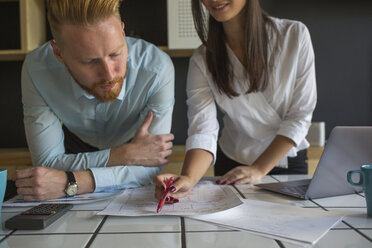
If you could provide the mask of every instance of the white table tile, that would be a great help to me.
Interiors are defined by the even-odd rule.
[[[247,232],[232,231],[230,232],[206,232],[190,233],[186,233],[186,246],[189,248],[220,248],[233,247],[235,248],[246,247],[255,248],[253,247],[262,248],[277,248],[279,247],[274,240],[251,234]]]
[[[335,225],[332,229],[352,229],[350,227],[345,224],[341,221]]]
[[[0,248],[17,248],[21,247],[34,248],[48,247],[48,248],[71,247],[84,247],[90,239],[91,235],[18,235],[12,235],[2,242],[0,244]]]
[[[5,228],[5,221],[18,214],[19,213],[3,213],[5,212],[1,213],[1,219],[0,217],[1,223],[0,230],[0,234],[7,234],[11,232],[11,230]]]
[[[90,211],[70,211],[61,217],[56,221],[46,228],[41,230],[17,230],[14,234],[27,234],[48,233],[93,233],[96,229],[104,217],[96,215],[96,212]]]
[[[358,230],[365,235],[372,240],[372,230]],[[372,247],[372,242],[371,245],[370,247]]]
[[[4,207],[2,208],[2,212],[9,213],[18,212],[22,212],[27,210],[33,207],[31,207],[31,206],[29,207]]]
[[[326,208],[339,207],[347,208],[350,207],[366,207],[366,203],[365,198],[357,194],[348,194],[350,195],[346,195],[331,197],[317,199],[313,199],[313,201],[322,206]]]
[[[225,230],[232,230],[227,228],[226,228],[200,221],[185,218],[185,230],[186,232],[191,231],[208,231]]]
[[[244,194],[245,198],[250,200],[254,200],[267,201],[265,202],[284,204],[293,206],[306,207],[316,207],[318,206],[310,201],[297,199],[296,198],[280,194],[272,193],[256,193],[254,194]]]
[[[372,218],[368,217],[366,208],[326,208],[333,213],[338,213],[345,216],[343,220],[355,228],[372,228]]]
[[[127,217],[113,216],[109,216],[102,227],[99,233],[116,232],[168,232],[181,231],[180,222],[180,217],[170,216],[158,216],[136,217]]]
[[[317,248],[333,248],[333,247],[337,248],[342,247],[359,248],[363,248],[372,247],[372,243],[359,234],[355,231],[351,229],[349,230],[331,230],[320,240],[316,243],[314,247]],[[283,242],[286,248],[290,248],[301,247],[296,245],[290,244]]]
[[[153,247],[162,248],[181,248],[181,233],[151,233],[131,234],[98,234],[94,241],[90,247],[93,248],[97,248],[108,247],[113,248],[118,247],[122,248],[122,247],[145,248]]]

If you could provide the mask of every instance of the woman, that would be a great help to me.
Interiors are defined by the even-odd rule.
[[[160,175],[154,178],[156,186],[156,196],[160,197],[165,186],[166,179],[172,176],[176,179],[171,188],[169,202],[187,195],[204,174],[210,165],[215,163],[215,176],[222,176],[217,180],[217,184],[241,184],[256,182],[268,173],[297,174],[307,174],[306,149],[310,144],[305,139],[316,103],[316,91],[314,55],[309,33],[305,25],[299,22],[270,17],[264,13],[259,4],[259,0],[192,0],[193,15],[198,34],[204,44],[194,52],[190,62],[187,83],[189,129],[186,144],[186,155],[181,176],[169,175]],[[217,150],[217,142],[219,127],[216,111],[216,104],[224,115],[223,120],[224,125]],[[209,13],[209,17],[203,14],[202,3]]]

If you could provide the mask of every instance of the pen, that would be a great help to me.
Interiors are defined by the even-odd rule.
[[[171,177],[166,183],[166,187],[157,207],[157,212],[158,214],[161,210],[165,202],[165,199],[170,189],[170,185],[173,184],[174,180],[174,177]]]

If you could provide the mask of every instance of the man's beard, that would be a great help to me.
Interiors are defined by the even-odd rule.
[[[87,92],[92,95],[100,101],[103,102],[112,102],[117,98],[121,91],[124,81],[126,74],[126,72],[124,76],[114,78],[113,80],[95,84],[92,88],[89,88],[83,85],[75,78],[71,72],[71,70],[66,66],[67,68],[70,73],[75,80],[76,83],[83,89]],[[100,92],[96,89],[99,87],[112,84],[116,84],[114,83],[118,83],[118,85],[111,89],[107,90],[105,90],[103,95],[99,93]]]
[[[117,98],[121,91],[123,84],[124,80],[124,76],[120,76],[122,77],[117,77],[113,79],[113,80],[95,84],[92,89],[87,88],[83,87],[86,91],[96,97],[99,101],[104,102],[111,102],[115,100]],[[98,92],[100,91],[96,89],[98,88],[107,85],[115,84],[116,82],[119,86],[115,86],[111,89],[103,91],[103,94]]]

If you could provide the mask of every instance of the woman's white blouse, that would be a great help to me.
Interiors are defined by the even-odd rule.
[[[190,61],[187,82],[187,98],[189,127],[186,145],[186,151],[197,148],[207,150],[214,155],[214,163],[216,159],[216,152],[219,126],[217,118],[216,104],[224,115],[222,129],[219,144],[224,153],[233,160],[245,165],[251,165],[263,152],[270,144],[277,134],[287,137],[293,141],[295,145],[277,166],[287,167],[287,156],[292,157],[296,156],[298,151],[306,148],[310,145],[305,138],[310,125],[317,98],[314,59],[314,55],[310,35],[305,25],[300,22],[282,19],[272,18],[278,30],[278,35],[273,35],[271,39],[272,45],[279,44],[279,50],[275,58],[275,63],[271,73],[268,86],[264,91],[255,93],[245,94],[248,87],[244,74],[244,68],[231,49],[227,46],[228,54],[233,70],[233,88],[241,95],[231,98],[219,92],[213,81],[212,77],[207,68],[205,54],[205,47],[201,46],[194,53]]]

